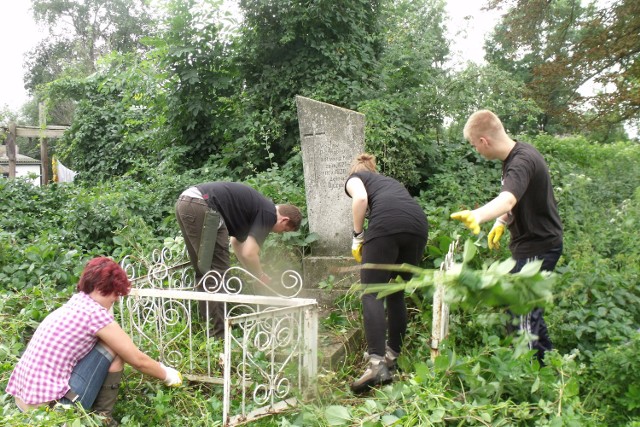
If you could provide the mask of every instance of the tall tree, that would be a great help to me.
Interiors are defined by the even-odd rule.
[[[75,117],[70,127],[61,138],[57,140],[56,153],[70,167],[79,172],[78,180],[95,183],[126,174],[134,174],[143,180],[147,170],[156,166],[161,160],[166,163],[171,161],[163,150],[171,143],[167,142],[166,109],[166,97],[162,89],[162,82],[157,73],[156,64],[152,61],[140,59],[133,54],[113,54],[103,60],[97,72],[86,78],[60,78],[47,85],[44,93],[48,99],[73,99],[76,105]]]
[[[252,150],[251,161],[260,164],[270,164],[263,159],[282,161],[291,156],[291,150],[298,144],[298,127],[295,109],[295,95],[303,95],[348,108],[354,108],[358,101],[367,97],[371,87],[377,85],[377,63],[381,50],[380,7],[378,0],[335,1],[331,0],[240,0],[240,8],[244,16],[241,29],[242,39],[238,54],[239,69],[246,86],[242,99],[249,125],[238,142],[244,150]]]
[[[109,52],[130,52],[142,49],[141,38],[149,34],[153,27],[153,20],[146,0],[32,0],[32,10],[37,23],[48,28],[49,36],[47,40],[28,52],[26,61],[25,86],[32,96],[37,96],[37,89],[42,85],[64,76],[83,77],[95,72],[98,59]],[[62,105],[51,105],[50,110],[55,117],[56,123],[62,124],[70,122],[73,109],[69,103]]]
[[[183,166],[191,168],[203,165],[211,155],[221,152],[229,140],[234,140],[233,124],[238,118],[235,105],[235,96],[242,91],[242,84],[233,60],[234,50],[234,39],[230,34],[234,29],[234,20],[220,8],[222,2],[218,0],[172,0],[167,2],[166,16],[158,36],[149,42],[155,47],[151,55],[157,62],[162,73],[163,85],[167,99],[167,122],[171,139],[185,152]]]
[[[507,8],[507,12],[493,39],[487,44],[488,58],[503,67],[519,73],[530,88],[533,96],[546,113],[543,122],[546,130],[593,130],[599,135],[619,135],[620,124],[625,121],[637,121],[640,117],[640,37],[640,3],[633,0],[622,0],[612,3],[593,1],[583,8],[581,0],[489,0],[488,8]]]
[[[380,167],[385,173],[395,177],[410,187],[416,186],[420,183],[430,161],[433,142],[439,138],[445,115],[445,97],[442,89],[447,79],[446,60],[450,50],[446,36],[446,21],[445,2],[441,0],[401,0],[384,2],[382,9],[382,21],[383,41],[379,64],[380,86],[372,88],[369,98],[359,103],[358,109],[367,115],[367,148],[378,156]]]
[[[491,0],[489,7],[496,8],[510,4],[510,8],[485,44],[486,57],[488,62],[508,72],[527,85],[531,97],[536,101],[543,111],[538,120],[540,129],[552,133],[567,132],[567,122],[563,120],[567,105],[579,96],[578,91],[581,84],[577,82],[568,82],[562,74],[541,72],[545,64],[561,62],[570,55],[574,47],[581,39],[580,23],[588,11],[581,6],[581,0],[519,0],[515,1],[499,0]]]
[[[581,123],[593,129],[610,134],[619,131],[619,124],[625,121],[640,122],[640,2],[632,0],[622,0],[597,10],[583,25],[585,36],[575,48],[575,53],[566,59],[563,69],[568,80],[577,83],[593,82],[602,89],[592,94],[588,92],[575,101],[574,106],[593,105],[589,113],[581,117]],[[540,72],[555,72],[559,68],[545,65]]]
[[[50,40],[47,44],[51,49],[37,48],[33,53],[34,60],[43,55],[50,55],[59,60],[62,56],[71,63],[81,67],[88,72],[95,71],[96,60],[107,52],[130,52],[142,47],[139,39],[149,33],[152,23],[151,14],[147,2],[143,0],[31,0],[35,21],[49,28]],[[62,50],[61,45],[67,48]]]
[[[456,143],[461,139],[463,131],[463,127],[470,114],[480,109],[488,108],[495,112],[501,119],[509,133],[515,136],[521,134],[537,134],[542,130],[539,126],[539,118],[543,112],[532,98],[528,88],[522,81],[516,78],[510,73],[491,64],[483,66],[470,63],[465,69],[457,73],[449,79],[443,89],[447,102],[447,112],[452,121],[449,127],[449,139]]]

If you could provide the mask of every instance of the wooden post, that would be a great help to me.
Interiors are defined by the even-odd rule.
[[[445,288],[442,279],[443,273],[450,270],[453,266],[454,255],[458,244],[457,240],[449,244],[449,250],[444,260],[441,264],[435,280],[436,284],[436,289],[433,296],[433,306],[431,338],[431,360],[435,360],[440,353],[440,346],[442,341],[448,336],[449,330],[449,308],[446,302],[445,295]]]
[[[15,178],[16,174],[16,124],[12,122],[9,125],[9,132],[8,136],[6,140],[6,153],[8,158],[9,166],[9,178]]]
[[[43,137],[40,144],[41,162],[41,174],[42,172],[41,183],[43,185],[47,185],[49,182],[49,170],[48,147],[48,138]]]
[[[39,115],[40,137],[40,144],[41,166],[41,185],[47,185],[49,181],[49,170],[48,147],[48,140],[45,136],[46,124],[46,110],[45,105],[42,101],[39,105]]]
[[[432,318],[431,341],[431,360],[435,360],[440,353],[440,344],[444,337],[443,330],[444,289],[441,283],[441,278],[442,270],[438,274],[438,278],[436,281],[436,289],[433,295],[433,309]]]

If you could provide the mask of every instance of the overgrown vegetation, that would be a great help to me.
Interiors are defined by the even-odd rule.
[[[640,265],[640,145],[628,139],[621,123],[637,119],[637,45],[634,41],[637,2],[625,0],[601,11],[578,1],[515,3],[494,33],[485,66],[470,64],[460,71],[450,68],[444,0],[272,1],[241,0],[242,21],[222,10],[219,0],[165,0],[157,14],[148,14],[148,2],[32,0],[36,16],[53,31],[49,42],[29,55],[27,84],[35,100],[49,104],[49,123],[72,125],[49,149],[79,173],[76,183],[34,187],[21,180],[0,180],[0,425],[94,426],[99,418],[70,409],[20,414],[4,391],[10,373],[39,321],[71,295],[85,261],[97,255],[146,257],[155,248],[179,235],[173,209],[177,195],[190,184],[214,180],[243,180],[276,201],[306,206],[294,95],[302,95],[366,113],[366,148],[378,156],[382,172],[403,181],[422,206],[430,221],[429,243],[420,271],[438,268],[453,239],[471,239],[478,254],[468,261],[468,282],[454,294],[449,336],[438,359],[430,358],[431,286],[417,286],[408,293],[411,319],[399,380],[362,398],[351,395],[347,384],[360,370],[361,355],[353,353],[343,368],[319,375],[317,398],[289,412],[254,423],[263,426],[351,425],[634,426],[640,425],[639,349],[640,291],[638,285]],[[508,130],[537,146],[548,161],[565,230],[564,252],[553,280],[524,294],[519,287],[478,290],[478,282],[493,277],[489,267],[509,258],[508,248],[488,251],[485,230],[475,237],[448,218],[451,212],[484,204],[500,190],[500,164],[482,160],[461,138],[465,117],[478,108],[490,108],[503,118]],[[126,426],[221,426],[221,387],[195,384],[170,390],[129,370],[114,414]],[[543,368],[534,361],[523,336],[505,336],[503,304],[528,303],[537,298],[548,302],[546,319],[555,348]],[[270,237],[262,249],[266,263],[298,268],[314,239],[304,222],[300,232]],[[322,326],[339,332],[358,326],[347,312],[359,309],[358,293],[352,292],[338,300]],[[580,104],[579,85],[593,73],[616,82],[616,89],[594,97],[594,104]],[[19,141],[22,153],[39,153],[33,141]],[[611,34],[611,51],[599,48],[601,34]],[[103,33],[85,23],[93,16],[106,25]],[[15,113],[1,109],[0,122],[20,120]],[[37,123],[33,104],[22,113]],[[328,274],[323,286],[331,287],[336,279]],[[489,7],[509,2],[490,0]]]
[[[549,161],[565,226],[565,247],[553,288],[534,288],[530,297],[493,288],[494,293],[470,294],[475,285],[458,296],[450,317],[451,333],[441,356],[431,362],[430,358],[431,288],[421,286],[408,294],[411,322],[405,351],[400,360],[401,380],[360,399],[348,392],[348,382],[359,369],[360,356],[355,353],[340,371],[320,373],[317,399],[292,412],[256,422],[263,426],[342,425],[508,425],[633,425],[640,416],[640,399],[633,367],[638,363],[638,326],[640,319],[638,280],[640,249],[636,232],[640,217],[640,177],[626,172],[640,167],[640,147],[630,142],[604,146],[578,137],[558,139],[544,136],[533,140]],[[113,179],[106,185],[87,187],[75,184],[35,187],[20,181],[0,180],[0,195],[5,202],[0,208],[0,280],[2,284],[1,321],[4,333],[0,341],[0,384],[4,384],[34,329],[47,313],[70,297],[83,263],[91,256],[103,253],[118,258],[134,252],[144,255],[166,238],[178,235],[172,209],[175,197],[187,183],[215,177],[215,169],[205,167],[183,176],[138,182],[130,178]],[[431,224],[430,241],[422,268],[437,267],[452,238],[462,232],[462,240],[471,236],[447,218],[450,211],[488,199],[499,184],[494,164],[475,161],[475,155],[465,145],[451,145],[450,149],[469,160],[467,166],[445,162],[433,179],[439,184],[421,191],[418,199],[428,213]],[[205,426],[220,425],[222,389],[195,385],[171,391],[131,371],[115,411],[124,425],[176,425]],[[500,306],[524,297],[524,301],[553,294],[546,316],[555,348],[544,368],[535,363],[523,337],[506,337],[503,330],[505,316]],[[285,166],[249,177],[246,181],[271,197],[304,206],[304,189],[299,177],[299,155]],[[2,418],[8,426],[23,423],[93,425],[97,418],[68,411],[21,415],[3,394]],[[273,238],[265,248],[265,258],[295,264],[308,246],[305,231],[285,242]],[[488,252],[484,233],[474,239],[477,253],[468,266],[482,277],[483,266],[508,259],[508,251]],[[359,325],[337,312],[325,320],[325,326],[339,330]],[[355,294],[335,306],[347,310],[360,305]],[[485,176],[487,180],[470,180],[471,176]]]

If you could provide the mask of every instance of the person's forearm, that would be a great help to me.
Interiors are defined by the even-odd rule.
[[[158,361],[154,360],[150,357],[140,351],[135,357],[128,360],[125,359],[125,362],[129,363],[132,367],[142,373],[159,379],[164,380],[166,376],[166,373]]]
[[[231,239],[232,245],[237,258],[242,266],[258,278],[262,278],[264,272],[261,265],[259,253],[261,251],[259,246],[252,236],[249,236],[243,243],[234,238]]]
[[[97,337],[101,340],[103,345],[108,348],[111,353],[116,355],[135,369],[145,374],[164,380],[166,376],[166,373],[159,363],[140,350],[133,342],[126,332],[114,321],[109,324],[97,332]]]
[[[511,192],[502,192],[494,199],[483,206],[473,211],[477,222],[481,224],[503,216],[511,210],[515,205],[517,201]]]
[[[256,254],[250,254],[244,255],[237,256],[242,266],[258,277],[263,273],[261,265],[259,256]]]

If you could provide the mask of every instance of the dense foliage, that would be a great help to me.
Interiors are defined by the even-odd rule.
[[[40,96],[58,104],[64,99],[76,106],[72,127],[56,145],[63,163],[80,172],[79,180],[95,183],[109,176],[138,173],[143,165],[161,160],[180,173],[213,161],[226,167],[233,179],[241,179],[255,171],[285,164],[300,145],[294,95],[300,95],[363,112],[367,117],[367,148],[379,156],[381,169],[416,189],[438,163],[438,143],[447,138],[450,118],[455,126],[479,106],[494,105],[498,113],[506,112],[517,121],[526,122],[539,111],[524,96],[522,84],[493,69],[472,69],[452,76],[446,65],[449,54],[446,19],[443,0],[387,2],[358,1],[335,8],[332,2],[240,2],[241,22],[220,10],[216,1],[170,0],[159,18],[155,33],[143,39],[145,50],[138,52],[115,52],[100,59],[95,73],[88,77],[65,75],[41,88]],[[113,156],[103,157],[102,152],[114,152]]]
[[[444,0],[380,0],[336,1],[241,0],[238,16],[224,11],[219,0],[165,0],[157,14],[147,14],[147,2],[114,0],[33,0],[34,12],[55,30],[69,16],[78,23],[66,38],[56,38],[32,53],[27,81],[36,96],[48,102],[52,117],[69,117],[71,128],[50,149],[79,174],[75,183],[34,187],[19,179],[0,181],[0,425],[96,425],[96,416],[71,410],[20,414],[3,391],[9,375],[37,324],[71,294],[84,263],[95,255],[147,257],[151,251],[179,234],[173,208],[178,193],[191,184],[212,180],[241,180],[277,201],[306,206],[294,96],[300,94],[366,114],[366,148],[378,156],[381,171],[405,183],[430,218],[429,248],[408,295],[411,323],[398,382],[358,399],[348,391],[348,382],[359,370],[360,355],[352,355],[343,369],[318,376],[318,398],[286,413],[256,423],[264,426],[387,425],[640,425],[639,353],[640,295],[639,287],[640,146],[627,140],[619,120],[637,118],[635,44],[635,2],[620,1],[608,12],[574,1],[490,2],[490,6],[513,5],[493,36],[487,64],[451,70]],[[500,190],[500,164],[483,160],[461,139],[462,127],[469,113],[486,106],[502,117],[508,130],[537,146],[548,161],[565,231],[564,252],[553,278],[533,275],[511,281],[503,278],[509,249],[487,250],[486,229],[475,238],[448,217],[451,212],[484,204]],[[125,426],[161,425],[220,426],[221,388],[203,384],[168,390],[129,370],[115,414]],[[465,280],[452,280],[450,335],[439,358],[430,360],[431,272],[438,267],[452,240],[472,238],[474,257],[464,258]],[[533,300],[546,301],[548,327],[556,349],[543,368],[533,361],[523,336],[505,337],[503,304],[527,306]],[[266,262],[298,265],[314,239],[304,222],[301,232],[269,237],[262,250]],[[616,91],[602,94],[592,106],[579,105],[578,86],[595,70],[616,81]],[[360,309],[357,292],[342,296],[323,325],[330,328],[358,327],[344,313]],[[115,24],[102,32],[91,31],[90,14]],[[38,153],[36,142],[18,141],[26,152]],[[608,51],[597,44],[603,34],[619,35],[607,40]],[[16,120],[15,113],[1,110],[0,121]],[[335,277],[329,276],[320,286],[330,286]],[[624,101],[609,109],[613,99]]]
[[[546,315],[557,352],[552,352],[545,368],[537,365],[522,338],[503,335],[504,315],[499,307],[524,298],[524,293],[503,293],[498,285],[476,294],[475,275],[500,278],[500,262],[487,271],[487,265],[509,258],[507,249],[489,253],[484,232],[475,241],[476,250],[462,293],[452,299],[451,336],[445,343],[442,356],[431,363],[429,349],[431,313],[430,286],[419,286],[410,293],[412,319],[406,350],[401,357],[402,380],[359,400],[348,393],[348,380],[358,371],[358,355],[351,355],[353,366],[319,376],[319,399],[291,413],[259,422],[263,425],[349,425],[365,417],[371,427],[396,422],[400,425],[626,425],[640,417],[640,395],[636,387],[635,364],[639,363],[637,329],[640,319],[638,281],[640,249],[636,232],[640,218],[640,176],[627,173],[640,167],[640,147],[629,142],[603,146],[578,137],[560,139],[543,136],[533,140],[549,162],[565,227],[565,248]],[[104,253],[118,258],[131,253],[144,255],[178,233],[173,214],[173,202],[182,187],[205,178],[227,179],[224,169],[207,166],[184,175],[169,177],[158,171],[148,171],[149,179],[142,181],[122,177],[91,188],[76,184],[35,187],[20,181],[0,180],[1,211],[0,244],[1,322],[6,333],[0,340],[0,352],[5,362],[0,368],[0,384],[4,384],[32,331],[46,314],[69,297],[84,262],[91,256]],[[467,160],[443,164],[431,188],[422,188],[418,199],[428,213],[431,225],[429,247],[422,268],[437,267],[450,240],[463,230],[447,218],[451,211],[486,201],[499,187],[499,174],[494,163],[479,160],[467,145],[456,142],[445,146]],[[132,371],[122,392],[130,396],[117,404],[116,415],[127,425],[178,425],[216,425],[220,415],[220,389],[197,385],[169,392],[156,383],[139,381],[139,375]],[[284,166],[251,176],[246,181],[274,199],[304,205],[304,189],[299,175],[300,155]],[[305,231],[284,241],[271,238],[265,248],[266,259],[294,262],[305,252]],[[78,425],[91,425],[94,416],[65,411],[32,414],[30,420],[47,426],[73,420]],[[12,424],[26,422],[3,395],[3,419]],[[341,309],[359,309],[357,294],[351,295]],[[543,286],[526,298],[549,298],[549,288]],[[340,322],[338,314],[325,322]]]

